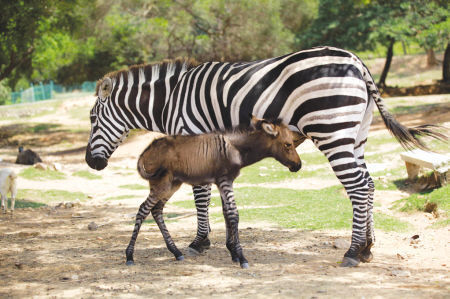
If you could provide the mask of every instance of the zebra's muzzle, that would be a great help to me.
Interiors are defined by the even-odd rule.
[[[85,158],[86,162],[90,168],[94,169],[99,171],[103,169],[107,166],[108,162],[108,160],[104,158],[98,157],[92,157],[90,152],[88,148],[86,151],[86,156]]]

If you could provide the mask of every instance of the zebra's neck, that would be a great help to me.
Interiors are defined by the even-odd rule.
[[[177,84],[179,79],[187,70],[191,68],[191,64],[187,61],[176,60],[165,62],[159,64],[135,66],[123,71],[111,74],[113,81],[113,90],[111,99],[122,115],[128,129],[140,128],[152,131],[164,132],[162,119],[164,106],[168,101],[170,94]]]

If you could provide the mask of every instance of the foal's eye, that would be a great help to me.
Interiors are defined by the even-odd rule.
[[[285,143],[285,147],[288,148],[292,147],[292,144],[290,143]]]

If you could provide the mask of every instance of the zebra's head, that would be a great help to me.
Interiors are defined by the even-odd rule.
[[[86,155],[85,159],[90,168],[101,170],[107,166],[109,158],[118,146],[124,141],[128,134],[129,130],[126,124],[115,115],[115,106],[111,99],[116,91],[114,89],[115,80],[108,77],[106,77],[97,82],[96,93],[97,99],[94,106],[90,112],[90,116],[91,128],[89,141],[86,150]]]

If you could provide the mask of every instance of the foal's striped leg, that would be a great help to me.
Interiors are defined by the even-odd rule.
[[[160,230],[162,234],[165,241],[167,247],[169,251],[173,253],[177,260],[181,261],[185,259],[184,258],[181,252],[179,251],[171,237],[169,232],[165,224],[163,217],[163,210],[164,206],[167,201],[168,200],[161,200],[151,209],[152,215]]]
[[[225,177],[218,179],[218,187],[221,195],[223,212],[224,214],[225,222],[227,226],[227,237],[226,245],[230,252],[232,256],[233,261],[239,262],[242,268],[249,268],[248,262],[245,258],[243,254],[242,248],[240,244],[239,237],[238,225],[239,221],[239,216],[236,204],[234,198],[234,194],[232,185],[232,181]]]
[[[208,239],[208,235],[210,231],[208,210],[210,202],[211,192],[211,184],[207,185],[199,186],[194,186],[193,188],[195,203],[197,211],[197,215],[198,227],[197,234],[193,242],[188,246],[189,254],[193,255],[197,255],[203,251],[204,249],[208,249],[210,246],[210,240]]]
[[[136,220],[134,228],[131,239],[128,246],[126,250],[126,258],[127,260],[126,265],[134,265],[133,252],[134,254],[134,246],[142,223],[146,218],[150,212],[153,207],[158,203],[159,199],[153,195],[151,193],[147,198],[141,205],[136,216]]]

